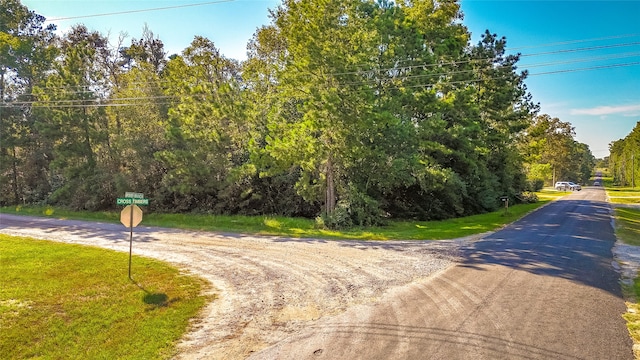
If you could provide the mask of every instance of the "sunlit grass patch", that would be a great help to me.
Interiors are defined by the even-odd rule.
[[[546,200],[548,201],[557,199],[567,195],[568,194],[572,192],[568,191],[558,191],[551,187],[548,187],[536,192],[536,194],[540,200]]]
[[[622,317],[627,321],[627,327],[630,335],[635,345],[633,349],[635,359],[640,359],[640,348],[637,346],[640,345],[640,304],[638,304],[638,299],[640,299],[640,277],[637,277],[631,285],[624,285],[623,290],[626,299],[627,311]]]
[[[620,240],[627,244],[631,245],[640,246],[640,209],[625,208],[619,207],[615,209],[616,223],[616,234]]]
[[[265,218],[264,221],[264,225],[268,227],[268,228],[279,229],[282,227],[282,223],[276,219],[272,218]]]
[[[211,297],[202,294],[207,285],[204,280],[183,274],[179,270],[159,261],[138,257],[133,258],[132,281],[128,277],[128,254],[96,248],[0,235],[0,254],[2,265],[0,273],[0,323],[2,335],[0,339],[0,357],[10,359],[36,358],[61,359],[170,358],[175,355],[175,345],[189,327],[189,320],[195,316]]]
[[[495,230],[518,219],[534,209],[567,194],[551,190],[546,190],[538,193],[540,202],[532,204],[521,204],[509,207],[509,211],[506,215],[503,209],[489,213],[440,221],[389,220],[385,226],[367,227],[355,227],[350,229],[332,230],[319,225],[317,220],[276,216],[258,216],[191,214],[164,214],[150,212],[143,208],[144,216],[141,226],[154,226],[194,230],[274,236],[284,236],[302,238],[348,239],[359,240],[433,240],[457,238]],[[62,209],[55,209],[54,216],[59,217],[110,222],[119,222],[119,214],[115,212],[90,213],[86,212],[73,212]],[[30,207],[22,207],[18,214],[42,216],[46,208]],[[2,213],[15,213],[12,208],[1,208]]]
[[[627,204],[640,204],[640,188],[622,187],[607,187],[607,194],[609,198],[610,202],[614,203]]]

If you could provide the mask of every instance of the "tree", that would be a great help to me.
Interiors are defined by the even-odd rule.
[[[273,25],[262,29],[257,36],[258,40],[279,37],[270,41],[275,44],[286,44],[286,52],[280,52],[270,68],[274,70],[277,92],[274,108],[267,116],[267,132],[262,158],[270,163],[266,167],[282,172],[289,172],[291,168],[299,168],[299,178],[296,184],[297,191],[308,201],[322,203],[326,213],[333,214],[338,200],[348,187],[347,174],[348,159],[351,146],[348,136],[362,129],[362,122],[370,110],[362,95],[341,85],[339,74],[347,72],[355,65],[365,62],[371,49],[371,40],[375,33],[368,18],[364,3],[356,0],[347,1],[306,0],[302,1],[285,1],[282,6],[272,13]],[[269,80],[268,73],[263,78]]]
[[[529,181],[540,180],[552,186],[556,181],[565,179],[585,183],[589,180],[595,165],[595,159],[587,145],[574,140],[575,132],[570,123],[564,122],[557,118],[553,118],[545,114],[536,117],[530,127],[526,130],[521,142],[521,149],[524,155]]]
[[[163,179],[163,186],[183,198],[178,209],[188,209],[192,208],[211,209],[216,207],[217,194],[226,184],[227,177],[232,168],[240,164],[245,156],[246,133],[242,119],[242,105],[240,101],[238,64],[234,61],[223,57],[211,41],[201,37],[196,37],[190,46],[184,50],[182,56],[177,56],[169,61],[166,68],[167,94],[176,98],[176,102],[169,110],[168,149],[156,153],[167,170]]]
[[[547,164],[551,169],[551,176],[544,179],[550,186],[559,179],[564,179],[569,176],[571,163],[571,155],[574,149],[574,142],[573,138],[575,134],[574,130],[570,123],[560,121],[558,118],[553,118],[546,114],[534,117],[534,121],[525,133],[524,148],[525,160],[529,167],[535,164]]]
[[[113,191],[113,184],[107,180],[110,176],[109,172],[101,167],[101,158],[108,155],[107,138],[108,126],[104,110],[100,105],[106,96],[106,82],[104,69],[100,60],[107,51],[107,40],[97,32],[89,32],[86,27],[80,25],[73,28],[61,41],[61,55],[52,73],[41,83],[34,87],[33,91],[37,98],[35,115],[38,119],[37,128],[48,138],[52,140],[52,161],[50,166],[52,177],[58,180],[49,201],[65,203],[75,208],[96,210],[110,205],[107,200]]]
[[[13,203],[37,201],[46,195],[50,189],[47,174],[48,162],[46,155],[45,139],[35,129],[31,106],[33,98],[32,89],[35,83],[41,79],[49,68],[57,50],[53,46],[55,25],[44,26],[44,18],[30,11],[18,1],[8,0],[0,0],[0,7],[4,10],[0,14],[0,182],[0,203]]]
[[[517,194],[524,186],[520,160],[513,143],[516,134],[526,126],[534,109],[523,83],[526,74],[515,73],[516,56],[504,56],[506,41],[489,34],[477,47],[467,47],[469,33],[460,23],[459,5],[454,2],[413,1],[409,3],[346,1],[286,1],[273,15],[273,23],[259,31],[254,38],[248,63],[253,71],[251,89],[268,89],[267,105],[262,107],[255,144],[254,159],[263,177],[284,173],[300,173],[295,189],[309,201],[322,203],[325,212],[343,211],[356,223],[363,212],[370,218],[384,210],[389,214],[422,218],[440,218],[494,209],[501,194]]]
[[[116,191],[119,195],[127,191],[135,191],[142,192],[153,198],[158,199],[166,193],[162,186],[162,180],[166,172],[164,165],[156,155],[168,150],[169,142],[164,133],[169,126],[168,109],[176,102],[172,96],[166,95],[162,71],[156,67],[157,58],[153,63],[145,62],[150,57],[142,56],[134,63],[118,61],[122,67],[112,73],[112,91],[109,99],[112,106],[106,108],[109,120],[110,145],[113,155],[108,159],[110,168],[114,174]],[[161,42],[155,41],[156,46],[161,47]],[[164,204],[168,208],[172,208],[172,204]],[[161,208],[157,202],[154,206]]]
[[[636,186],[640,181],[640,122],[638,122],[634,128],[625,138],[612,142],[609,146],[610,150],[609,165],[611,171],[614,178],[614,183],[625,186],[627,185]]]

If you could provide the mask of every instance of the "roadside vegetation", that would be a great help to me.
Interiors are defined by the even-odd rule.
[[[612,203],[623,204],[633,204],[640,205],[640,188],[621,187],[619,188],[608,188],[607,193]]]
[[[128,254],[103,249],[9,236],[0,234],[0,250],[2,265],[0,273],[0,325],[2,332],[0,339],[0,354],[7,359],[45,358],[50,359],[115,359],[119,358],[142,359],[163,359],[175,355],[175,344],[189,328],[189,322],[212,297],[203,295],[203,291],[208,287],[204,280],[183,274],[175,268],[155,260],[139,257],[133,259],[132,275],[133,281],[128,278]]]
[[[636,359],[640,359],[640,325],[640,275],[634,279],[632,284],[628,286],[623,286],[623,289],[627,303],[628,311],[624,314],[630,334],[635,344],[634,353]],[[616,225],[616,235],[620,241],[630,245],[640,246],[640,208],[624,208],[620,207],[615,209]]]
[[[612,178],[616,186],[627,187],[636,187],[640,186],[640,120],[628,135],[624,138],[610,143],[610,155],[607,159],[606,165],[608,169],[609,174]]]
[[[376,240],[436,240],[457,238],[495,230],[518,219],[542,205],[567,194],[550,189],[545,189],[536,193],[539,200],[533,203],[510,206],[506,212],[504,208],[488,213],[439,221],[388,220],[384,226],[354,227],[333,230],[323,225],[321,217],[315,220],[300,218],[268,216],[243,216],[191,214],[179,214],[145,213],[142,226],[154,226],[194,230],[274,236],[281,236],[307,238]],[[0,212],[14,214],[118,223],[120,213],[107,211],[99,212],[81,212],[62,208],[30,206],[0,207]]]
[[[620,187],[615,187],[613,177],[605,177],[603,180],[610,201],[614,206],[615,210],[615,230],[617,238],[625,244],[636,246],[640,246],[640,188]],[[627,302],[628,312],[624,314],[630,334],[635,344],[634,353],[636,359],[640,359],[640,349],[636,349],[640,344],[640,306],[639,302],[640,296],[640,276],[635,278],[631,285],[623,285],[623,291]]]
[[[164,213],[302,217],[321,220],[328,229],[378,225],[389,219],[444,220],[500,210],[502,197],[509,197],[512,204],[527,191],[535,191],[561,178],[583,183],[590,176],[595,160],[587,145],[577,141],[572,124],[539,112],[525,83],[528,72],[520,66],[519,55],[509,49],[507,38],[487,30],[484,34],[471,34],[464,25],[459,2],[418,0],[406,2],[347,0],[284,0],[273,12],[269,23],[258,29],[247,45],[247,60],[238,61],[225,57],[210,39],[198,36],[179,54],[167,54],[160,36],[145,28],[141,39],[121,37],[115,45],[107,36],[78,24],[63,32],[16,0],[9,0],[0,27],[0,98],[0,205],[40,204],[86,211],[116,211],[116,199],[133,190],[150,198],[149,210]]]

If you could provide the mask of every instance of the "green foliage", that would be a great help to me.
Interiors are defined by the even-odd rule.
[[[637,186],[640,181],[640,120],[631,132],[625,138],[615,141],[610,144],[610,156],[608,160],[609,168],[613,176],[615,184],[619,186]]]
[[[530,191],[534,192],[542,190],[544,187],[544,180],[539,178],[535,178],[537,179],[530,180],[528,183],[527,190]]]
[[[206,285],[202,279],[185,276],[176,269],[154,260],[134,256],[132,274],[136,282],[129,281],[127,274],[128,254],[87,247],[0,235],[0,251],[2,255],[2,270],[0,274],[0,321],[2,328],[0,339],[0,352],[3,358],[20,359],[35,358],[171,358],[175,352],[175,345],[188,328],[189,322],[207,302],[207,297],[201,295]]]
[[[322,221],[316,224],[325,226],[330,229],[346,229],[353,226],[364,227],[378,226],[382,224],[383,214],[378,201],[357,189],[352,184],[347,191],[347,195],[337,203],[335,211],[331,213],[325,213],[321,216]]]
[[[530,182],[542,180],[548,185],[552,185],[557,181],[568,180],[583,184],[587,183],[592,175],[595,164],[595,159],[587,145],[574,141],[575,133],[570,123],[560,121],[558,118],[552,118],[548,115],[544,114],[534,118],[533,122],[526,131],[520,145],[528,171],[527,178]]]
[[[420,221],[396,219],[387,219],[383,225],[370,227],[354,227],[346,229],[330,229],[324,222],[323,217],[319,216],[314,219],[276,216],[258,216],[195,214],[180,214],[158,213],[145,211],[143,223],[146,226],[155,226],[205,231],[305,238],[376,240],[429,240],[452,239],[492,231],[518,219],[526,214],[550,201],[560,198],[567,194],[548,189],[539,195],[541,201],[529,204],[519,204],[510,206],[509,215],[505,216],[503,210],[470,216],[436,221]],[[18,206],[20,207],[0,208],[0,212],[39,216],[49,216],[68,219],[78,219],[119,223],[120,215],[116,212],[83,212],[71,211],[63,208]]]
[[[535,191],[528,191],[521,194],[517,199],[524,203],[537,203],[539,200],[538,196]],[[538,191],[540,190],[535,190]]]
[[[34,83],[33,91],[14,86],[3,98],[30,97],[23,107],[1,108],[0,204],[53,203],[79,209],[113,209],[115,198],[127,191],[144,192],[156,210],[218,214],[284,215],[314,218],[324,213],[326,227],[367,226],[381,223],[388,218],[443,219],[496,210],[501,196],[515,197],[528,187],[527,181],[548,177],[548,166],[558,165],[544,157],[545,137],[536,129],[525,150],[515,147],[537,110],[524,84],[527,72],[516,72],[519,56],[506,54],[507,40],[487,31],[476,45],[469,45],[471,36],[463,24],[459,2],[422,0],[403,2],[348,0],[286,0],[272,12],[271,23],[259,28],[248,44],[249,56],[243,64],[224,57],[211,41],[199,36],[180,54],[167,59],[162,42],[146,27],[142,37],[111,47],[104,36],[78,25],[57,39],[51,28],[42,28],[43,20],[16,3],[0,34],[0,61],[1,84]],[[570,163],[588,165],[589,150],[564,141],[572,147]],[[34,66],[20,69],[13,49],[21,48],[21,55]],[[587,165],[565,170],[580,179]],[[523,162],[541,171],[525,176]],[[31,33],[23,33],[24,24],[30,24]]]

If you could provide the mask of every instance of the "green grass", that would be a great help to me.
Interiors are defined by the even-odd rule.
[[[616,207],[615,212],[616,226],[615,230],[617,238],[624,243],[635,246],[640,246],[640,209],[629,208],[625,207]],[[640,277],[636,277],[632,285],[623,285],[623,291],[628,311],[623,316],[627,322],[627,327],[631,337],[636,345],[640,344],[640,305],[637,300],[640,299]],[[635,189],[627,187],[614,187],[612,178],[602,178],[611,203],[623,204],[640,204],[640,189]],[[635,345],[634,349],[634,357],[640,360],[640,351]]]
[[[204,280],[182,274],[176,269],[158,261],[134,256],[132,270],[133,282],[128,277],[128,254],[90,247],[0,235],[0,330],[0,357],[8,359],[40,358],[45,359],[148,359],[169,358],[175,355],[175,345],[189,327],[189,322],[211,298],[201,294],[207,286]]]
[[[636,277],[632,285],[623,285],[623,291],[625,295],[626,303],[628,310],[623,316],[627,323],[627,327],[631,337],[635,345],[633,349],[635,359],[640,359],[640,349],[636,346],[640,344],[640,304],[638,304],[638,299],[640,299],[640,277]]]
[[[616,235],[621,241],[629,245],[640,246],[640,209],[618,207],[615,209],[616,223]]]
[[[536,193],[540,201],[550,201],[558,199],[571,193],[571,191],[560,191],[556,190],[552,187],[547,187]]]
[[[608,187],[606,190],[611,202],[613,203],[630,204],[640,204],[640,188],[622,187]]]
[[[354,228],[346,230],[331,230],[319,228],[313,219],[267,216],[227,216],[192,214],[171,214],[145,213],[141,225],[208,231],[305,238],[380,240],[432,240],[456,238],[495,230],[521,217],[538,207],[558,197],[566,194],[551,189],[538,194],[542,200],[534,204],[523,204],[511,206],[508,214],[504,215],[504,210],[462,218],[427,222],[403,221],[391,221],[385,226],[362,228]],[[48,207],[3,207],[0,212],[18,214],[110,222],[119,222],[119,214],[115,212],[100,212],[94,213],[76,212]]]

